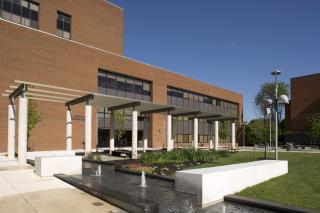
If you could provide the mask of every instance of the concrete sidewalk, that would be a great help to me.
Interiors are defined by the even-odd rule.
[[[41,178],[34,174],[33,167],[28,166],[24,167],[16,167],[16,171],[12,166],[6,168],[2,167],[0,170],[0,212],[3,213],[31,213],[38,212],[43,213],[70,212],[85,213],[100,212],[102,213],[115,212],[121,213],[126,211],[124,211],[78,189],[54,177]]]

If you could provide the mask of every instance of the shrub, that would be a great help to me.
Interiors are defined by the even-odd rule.
[[[175,150],[168,152],[150,152],[142,154],[142,156],[138,160],[144,164],[166,164],[173,163],[177,164],[182,163],[202,163],[213,162],[219,158],[224,157],[228,155],[228,151],[219,151],[203,150],[199,150],[197,151],[193,149],[183,149],[179,150]]]
[[[87,159],[99,161],[102,161],[101,155],[96,153],[90,152],[89,154],[88,152]]]

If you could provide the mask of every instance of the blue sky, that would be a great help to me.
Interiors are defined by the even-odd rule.
[[[125,15],[125,56],[151,64],[225,88],[241,93],[244,97],[244,116],[247,121],[257,116],[253,104],[255,94],[262,83],[273,80],[270,72],[274,69],[280,69],[282,73],[280,79],[288,83],[291,77],[311,74],[320,72],[320,0],[157,0],[109,0],[113,3],[123,8]]]

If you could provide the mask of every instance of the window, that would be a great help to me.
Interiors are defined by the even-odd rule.
[[[69,39],[71,39],[71,16],[64,13],[58,11],[57,14],[57,35],[64,38]]]
[[[31,1],[21,0],[0,0],[0,16],[4,19],[6,19],[23,25],[38,29],[38,25],[39,19],[38,21],[39,6],[37,3],[29,2]]]
[[[106,71],[99,69],[98,76],[98,88],[100,93],[106,94],[114,96],[124,97],[132,99],[147,101],[151,101],[151,82],[134,78],[128,76]]]

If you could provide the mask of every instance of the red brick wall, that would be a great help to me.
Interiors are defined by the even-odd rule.
[[[239,103],[239,114],[242,115],[242,95],[207,84],[196,80],[136,61],[108,52],[96,49],[37,31],[1,20],[0,21],[0,28],[2,33],[0,35],[0,78],[1,76],[0,93],[7,89],[11,83],[17,79],[89,91],[97,91],[97,76],[98,68],[109,70],[131,76],[148,80],[153,82],[152,93],[154,103],[167,104],[167,85],[169,85],[234,102]],[[43,114],[43,121],[33,130],[30,143],[35,150],[46,150],[65,149],[65,135],[66,135],[65,124],[66,114],[64,104],[55,104],[37,101],[40,110]],[[153,147],[162,147],[166,140],[166,125],[165,116],[161,115],[153,115],[151,121],[151,143]],[[7,147],[7,108],[8,100],[4,97],[0,97],[0,151],[6,151]],[[84,122],[79,121],[75,121],[73,131],[73,148],[82,148],[84,139]],[[93,143],[96,144],[96,117],[93,115]],[[84,107],[78,106],[75,110],[76,114],[84,116]]]
[[[286,114],[287,123],[289,124],[289,131],[294,132],[306,132],[307,118],[311,113],[320,113],[320,74],[313,74],[315,75],[304,76],[291,79],[291,101],[290,106],[288,110],[290,110],[288,114]]]

